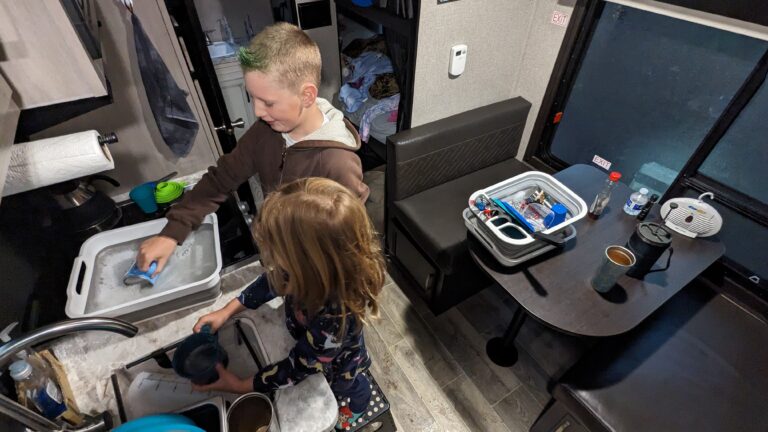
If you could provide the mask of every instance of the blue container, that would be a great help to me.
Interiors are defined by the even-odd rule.
[[[544,224],[546,228],[550,228],[557,225],[561,223],[565,220],[567,213],[567,208],[563,205],[559,203],[555,203],[551,209],[551,213],[546,216],[544,220]]]
[[[144,213],[149,214],[156,212],[158,209],[155,196],[156,182],[149,182],[135,187],[130,191],[129,196],[140,208]]]
[[[365,7],[369,7],[373,5],[374,1],[375,0],[352,0],[352,3],[358,6]]]
[[[148,416],[129,421],[114,429],[113,432],[205,432],[204,430],[196,426],[194,422],[185,416],[176,414],[161,414]]]

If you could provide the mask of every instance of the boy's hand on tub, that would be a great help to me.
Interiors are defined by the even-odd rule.
[[[211,326],[211,330],[213,333],[217,332],[219,328],[221,328],[230,317],[230,313],[225,308],[201,316],[196,323],[193,328],[194,333],[199,333],[203,326],[207,324]]]
[[[249,393],[253,391],[253,377],[242,379],[230,372],[221,364],[217,364],[216,369],[220,378],[216,382],[206,385],[199,386],[192,383],[192,388],[194,391],[203,392],[216,391],[240,394]]]
[[[157,261],[157,269],[153,275],[153,277],[161,272],[166,264],[169,258],[177,246],[177,242],[173,238],[162,236],[155,236],[146,240],[140,245],[137,260],[137,264],[140,270],[146,272],[153,261]]]

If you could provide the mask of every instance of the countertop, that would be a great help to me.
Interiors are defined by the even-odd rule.
[[[193,326],[199,316],[222,307],[238,294],[264,270],[258,262],[232,271],[222,276],[222,296],[209,306],[192,308],[148,320],[138,324],[139,332],[135,337],[129,338],[106,332],[84,332],[57,340],[50,347],[64,366],[80,410],[85,413],[96,413],[109,410],[117,419],[117,407],[110,380],[113,371],[123,368],[125,364],[179,340],[190,334]],[[295,387],[278,390],[276,407],[281,422],[298,398],[304,401],[304,406],[310,398],[312,406],[321,408],[312,413],[298,413],[290,416],[290,430],[327,430],[327,424],[334,425],[336,416],[336,402],[324,377],[318,375],[310,377]],[[274,362],[276,356],[284,356],[293,345],[290,334],[286,331],[269,331],[262,341],[269,359]],[[277,329],[284,327],[280,315],[282,309],[268,311],[269,307],[265,306],[256,310],[244,312],[256,322]]]
[[[195,185],[202,177],[207,172],[207,168],[199,171],[187,175],[175,177],[169,180],[175,182],[181,182],[186,184],[188,189]],[[123,192],[125,193],[118,194],[111,197],[115,202],[119,203],[130,199],[129,192]]]

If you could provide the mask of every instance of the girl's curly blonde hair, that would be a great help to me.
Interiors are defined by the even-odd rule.
[[[343,320],[349,313],[364,324],[369,323],[368,317],[377,317],[379,312],[378,296],[385,282],[385,264],[378,237],[360,200],[346,188],[335,181],[324,178],[304,178],[285,185],[267,197],[254,226],[254,234],[262,252],[262,261],[268,269],[267,275],[274,290],[281,295],[289,295],[310,314],[314,314],[327,304],[337,304]]]

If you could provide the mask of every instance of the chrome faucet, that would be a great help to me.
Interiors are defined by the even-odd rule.
[[[114,332],[129,337],[134,337],[138,332],[138,328],[131,324],[117,319],[93,317],[69,320],[56,323],[40,328],[33,332],[0,346],[0,368],[5,367],[5,363],[16,353],[40,343],[59,337],[81,331],[97,330]],[[85,424],[78,429],[73,428],[66,423],[58,424],[0,394],[0,413],[17,421],[32,430],[50,432],[74,431],[87,432],[108,431],[111,427],[108,415],[104,415],[88,418]]]

